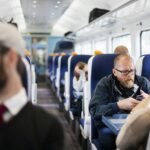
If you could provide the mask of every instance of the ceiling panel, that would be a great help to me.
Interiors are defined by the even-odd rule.
[[[69,6],[71,4],[72,0],[58,0],[60,1],[54,0],[21,0],[21,3],[25,19],[28,32],[29,31],[34,32],[41,31],[46,32],[50,32],[52,27],[57,21],[64,13]]]
[[[90,11],[94,8],[99,8],[112,10],[130,0],[7,0],[9,1],[4,0],[0,0],[1,9],[0,10],[0,20],[4,22],[8,21],[12,18],[14,18],[14,21],[18,23],[20,29],[25,28],[24,32],[48,32],[53,34],[51,35],[63,35],[65,31],[66,32],[72,30],[70,31],[75,31],[84,26],[88,24],[88,20]]]
[[[112,10],[118,7],[128,1],[130,0],[127,0],[92,0],[74,0],[70,7],[69,8],[62,17],[57,23],[54,27],[52,31],[52,34],[55,35],[62,35],[65,33],[63,32],[71,31],[75,31],[84,26],[88,24],[89,16],[90,11],[95,8],[98,8]],[[60,29],[61,26],[61,31]],[[62,26],[63,24],[63,28]]]

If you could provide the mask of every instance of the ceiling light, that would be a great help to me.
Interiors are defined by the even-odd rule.
[[[60,4],[62,2],[58,1],[57,0],[57,4]]]
[[[34,8],[36,8],[36,5],[33,5]]]
[[[55,8],[59,7],[57,6],[56,4]]]
[[[54,11],[52,14],[51,12],[51,15],[55,15]]]
[[[33,3],[36,4],[38,2],[34,0]]]

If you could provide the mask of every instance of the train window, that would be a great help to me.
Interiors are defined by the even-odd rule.
[[[123,45],[127,47],[129,51],[130,54],[131,52],[130,53],[131,47],[131,35],[130,34],[126,34],[128,35],[124,35],[115,37],[112,38],[112,50],[113,52],[115,48],[119,45]]]
[[[89,41],[85,42],[84,42],[82,46],[82,54],[91,54],[92,53],[91,49],[92,51],[92,43]]]
[[[77,54],[81,54],[82,48],[81,44],[80,43],[76,43],[75,46],[75,52],[77,52]]]
[[[145,7],[148,8],[150,8],[150,1],[147,0],[145,3]]]
[[[92,52],[92,43],[89,41],[85,42],[84,42],[79,46],[81,46],[80,50],[80,54],[91,54]]]
[[[78,43],[75,44],[75,51],[79,54],[92,54],[92,43],[89,41],[86,42]]]
[[[141,44],[141,52],[142,56],[144,54],[149,54],[150,52],[150,30],[144,30],[146,31],[142,31],[141,34],[140,38]]]
[[[107,53],[106,46],[106,40],[97,40],[95,41],[94,42],[94,50],[93,48],[94,52],[96,50],[100,50],[104,53]]]

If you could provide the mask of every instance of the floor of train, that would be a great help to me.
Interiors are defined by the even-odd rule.
[[[49,112],[55,114],[59,118],[62,123],[64,127],[65,139],[65,145],[64,150],[82,150],[82,149],[77,141],[77,140],[74,134],[63,113],[59,111],[59,105],[58,100],[50,88],[46,83],[40,83],[39,85],[38,83],[37,98],[37,104],[41,106]]]

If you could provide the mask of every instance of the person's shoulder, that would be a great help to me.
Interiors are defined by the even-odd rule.
[[[136,75],[136,79],[140,82],[149,82],[149,81],[146,77],[142,76],[140,76]]]
[[[100,86],[101,87],[105,86],[106,87],[110,86],[112,84],[113,80],[112,74],[105,76],[100,79],[97,85],[99,87]]]
[[[37,121],[35,122],[42,123],[47,122],[48,125],[49,123],[49,125],[54,123],[58,123],[59,124],[58,118],[52,114],[49,113],[40,107],[38,106],[36,106],[30,103],[27,103],[28,110],[29,108],[31,110],[35,120]]]
[[[32,123],[34,123],[35,129],[40,140],[46,142],[45,145],[45,147],[49,147],[49,149],[62,149],[63,145],[64,133],[62,124],[57,117],[42,109],[41,107],[33,105],[34,104],[29,103],[28,102],[26,106],[28,111],[30,110],[32,117]],[[48,140],[46,141],[44,140]]]
[[[112,74],[105,76],[100,79],[100,83],[105,83],[111,81],[112,81],[113,77],[112,78]]]

